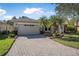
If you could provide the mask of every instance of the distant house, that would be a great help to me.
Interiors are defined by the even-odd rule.
[[[76,29],[79,33],[79,20],[77,20],[76,25]]]
[[[7,31],[11,32],[14,31],[14,27],[11,25],[4,22],[0,22],[0,32]]]

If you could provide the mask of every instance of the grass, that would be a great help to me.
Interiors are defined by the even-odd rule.
[[[3,55],[5,55],[9,50],[13,42],[14,42],[14,38],[9,37],[4,35],[0,35],[0,56]]]
[[[63,38],[56,38],[55,41],[67,46],[68,46],[79,49],[79,34],[65,34]]]

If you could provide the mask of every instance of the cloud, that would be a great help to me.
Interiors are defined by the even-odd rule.
[[[6,10],[2,9],[0,9],[0,16],[4,15],[5,13],[6,15]]]
[[[25,14],[36,14],[43,13],[45,12],[41,9],[43,8],[26,8],[24,11]]]
[[[14,16],[4,16],[4,19],[9,20]]]

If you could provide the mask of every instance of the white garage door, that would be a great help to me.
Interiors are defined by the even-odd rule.
[[[39,34],[40,33],[39,28],[40,30],[39,26],[33,25],[19,25],[18,28],[18,35],[22,35],[35,34]]]

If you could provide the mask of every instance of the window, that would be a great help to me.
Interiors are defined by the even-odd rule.
[[[28,24],[24,24],[24,26],[36,26],[34,25]]]

